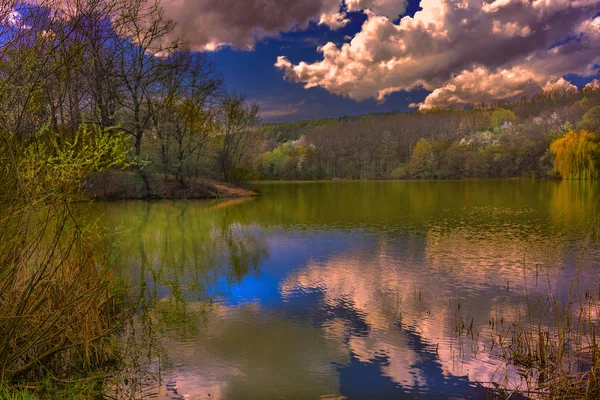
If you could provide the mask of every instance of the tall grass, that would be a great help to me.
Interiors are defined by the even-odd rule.
[[[0,388],[0,400],[38,400],[38,397],[33,394],[29,391],[25,390],[16,392],[14,391],[9,391],[8,389],[4,389]]]
[[[500,344],[502,356],[509,367],[515,368],[522,379],[522,384],[516,391],[534,398],[567,399],[600,399],[600,328],[599,324],[600,310],[600,281],[584,282],[580,267],[589,245],[598,246],[598,232],[600,232],[600,219],[596,218],[591,225],[587,242],[581,247],[573,281],[567,283],[571,288],[566,296],[559,295],[553,287],[551,279],[547,278],[548,293],[546,297],[534,299],[532,294],[526,294],[527,308],[525,318],[519,321],[513,321],[508,328],[499,327],[495,333],[496,337],[495,341]],[[495,383],[497,388],[505,389],[504,393],[513,393],[515,387],[506,388],[500,383]]]
[[[88,376],[109,365],[115,358],[112,333],[121,326],[121,313],[112,278],[101,251],[93,245],[95,232],[72,215],[72,203],[78,199],[81,180],[88,175],[108,167],[124,164],[125,156],[120,139],[113,134],[83,127],[76,135],[67,140],[45,130],[26,142],[16,140],[10,133],[0,133],[0,387],[15,387],[26,383],[30,387],[35,387],[35,383],[50,379],[59,382],[67,382],[74,376]]]

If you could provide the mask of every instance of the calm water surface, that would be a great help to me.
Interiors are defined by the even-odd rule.
[[[259,198],[222,201],[136,202],[92,205],[93,209],[119,233],[111,243],[120,268],[116,273],[131,287],[128,297],[139,313],[129,330],[141,357],[152,371],[160,373],[160,382],[146,382],[144,390],[149,397],[176,399],[265,399],[486,398],[489,381],[504,379],[518,383],[518,374],[505,368],[490,338],[493,330],[503,329],[502,321],[526,321],[526,292],[531,302],[541,304],[549,291],[565,298],[578,264],[582,275],[580,287],[597,284],[599,255],[592,237],[590,249],[581,255],[582,245],[589,244],[588,231],[600,191],[598,184],[569,182],[505,181],[465,181],[457,182],[336,182],[260,184],[263,195]]]

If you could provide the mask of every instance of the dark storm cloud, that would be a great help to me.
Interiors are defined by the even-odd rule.
[[[213,49],[223,44],[229,44],[241,48],[249,48],[253,47],[257,38],[275,35],[281,32],[306,27],[309,21],[319,19],[322,14],[339,12],[340,0],[183,0],[163,0],[162,4],[167,16],[177,23],[177,33],[187,40],[193,49]]]

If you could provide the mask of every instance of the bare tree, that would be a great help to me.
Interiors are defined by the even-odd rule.
[[[173,172],[177,180],[182,186],[186,186],[185,178],[189,173],[191,159],[198,159],[207,143],[216,131],[217,113],[222,90],[222,78],[216,71],[214,65],[204,54],[183,50],[172,53],[164,62],[169,64],[169,72],[164,74],[162,78],[154,88],[156,91],[147,100],[149,113],[152,123],[153,132],[160,143],[160,150],[162,162],[168,172]]]
[[[124,19],[119,17],[123,12],[125,2],[110,2],[97,9],[89,10],[86,16],[86,23],[79,28],[82,43],[85,43],[85,52],[84,56],[85,62],[82,66],[82,76],[85,81],[89,94],[89,101],[90,115],[93,122],[103,128],[116,126],[116,116],[123,93],[119,74],[122,46],[117,34],[122,28],[120,24],[125,23]]]
[[[259,108],[256,103],[248,104],[244,96],[232,95],[226,98],[222,101],[220,136],[220,146],[217,152],[217,158],[223,178],[227,181],[238,178],[248,166],[256,148],[258,147],[258,132],[261,121],[258,116]]]
[[[121,50],[117,68],[122,92],[120,98],[121,105],[128,113],[122,122],[122,128],[134,138],[135,157],[140,157],[143,137],[150,121],[150,115],[144,107],[151,92],[151,88],[159,83],[162,78],[168,73],[169,64],[161,61],[182,44],[177,40],[171,41],[170,36],[174,28],[174,23],[165,17],[159,2],[154,0],[129,0],[119,13],[116,25],[118,44]]]

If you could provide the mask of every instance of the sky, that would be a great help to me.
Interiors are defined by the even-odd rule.
[[[555,88],[570,90],[590,84],[600,76],[600,0],[173,0],[162,0],[166,15],[177,23],[176,33],[188,41],[192,49],[208,53],[224,77],[228,89],[243,94],[261,106],[261,115],[266,122],[279,122],[380,112],[401,111],[439,107],[464,107],[471,103],[509,101]]]

